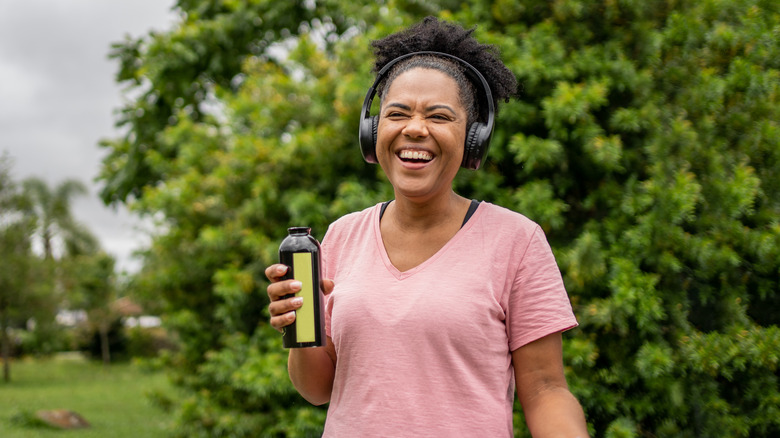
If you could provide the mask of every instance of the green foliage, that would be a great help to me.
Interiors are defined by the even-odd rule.
[[[129,129],[126,137],[104,142],[109,151],[103,167],[104,197],[158,220],[160,227],[134,285],[151,299],[162,299],[167,323],[180,337],[182,349],[168,359],[188,398],[173,409],[181,436],[304,436],[320,430],[325,411],[305,405],[289,384],[278,334],[268,327],[263,269],[277,258],[276,250],[288,226],[307,225],[321,238],[331,220],[393,196],[377,167],[362,163],[356,138],[360,101],[371,82],[369,41],[432,14],[476,27],[477,38],[496,45],[524,87],[520,100],[502,105],[488,160],[479,172],[459,174],[455,188],[465,196],[483,199],[520,211],[543,226],[555,251],[581,325],[565,337],[564,349],[570,386],[583,405],[594,437],[774,436],[780,433],[778,370],[780,295],[780,128],[780,37],[780,7],[767,0],[633,1],[587,2],[577,1],[370,2],[366,5],[333,0],[320,2],[178,2],[181,22],[170,31],[116,45],[112,55],[121,62],[119,80],[134,85],[139,94],[118,120]],[[521,416],[516,416],[517,435],[526,436]]]
[[[0,334],[5,378],[8,380],[10,363],[7,359],[10,355],[45,355],[73,348],[73,338],[54,322],[57,311],[71,304],[85,304],[74,289],[78,289],[79,279],[91,274],[93,283],[105,282],[113,277],[113,259],[103,253],[101,269],[96,273],[85,260],[95,260],[98,247],[97,239],[72,217],[70,210],[72,197],[86,193],[83,184],[74,180],[66,180],[52,188],[39,178],[30,178],[19,184],[12,179],[10,159],[3,155],[0,159],[0,267]],[[93,284],[92,293],[103,292],[102,285]],[[107,309],[107,301],[100,304]],[[16,344],[13,352],[11,343]]]
[[[597,436],[770,436],[778,432],[777,407],[776,323],[778,285],[778,198],[770,193],[777,187],[778,54],[776,30],[780,20],[777,7],[767,2],[694,2],[682,7],[662,2],[588,4],[584,2],[526,2],[513,11],[508,3],[493,3],[515,19],[496,28],[496,37],[525,87],[523,102],[509,109],[513,120],[511,140],[494,148],[506,147],[509,154],[492,154],[523,165],[513,176],[505,162],[493,163],[517,194],[514,207],[546,226],[582,324],[566,349],[572,388],[579,395]],[[484,22],[465,11],[455,18]],[[759,381],[765,392],[753,390]]]
[[[42,263],[32,252],[31,237],[36,224],[30,202],[12,178],[10,158],[3,154],[0,158],[0,267],[0,342],[0,354],[3,364],[3,380],[10,381],[10,357],[13,353],[12,346],[11,329],[25,327],[27,320],[35,316],[45,314],[50,308],[46,303],[44,290],[40,286],[39,275],[42,271]]]
[[[16,344],[14,350],[15,357],[23,357],[27,356],[36,357],[45,357],[60,352],[73,350],[76,342],[74,333],[52,323],[44,324],[37,324],[33,330],[13,330],[13,337]]]

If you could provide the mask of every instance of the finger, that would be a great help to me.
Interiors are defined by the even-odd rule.
[[[291,324],[295,321],[296,315],[295,311],[301,307],[303,303],[303,297],[293,297],[291,298],[273,302],[269,305],[269,312],[272,316],[270,319],[270,324],[278,331],[283,332],[283,328]]]
[[[265,273],[266,277],[272,282],[280,281],[282,278],[287,273],[289,268],[283,264],[274,264],[266,268]]]
[[[323,279],[321,282],[321,287],[324,295],[326,295],[330,294],[333,290],[335,286],[334,281],[330,279]]]
[[[270,318],[270,325],[276,330],[282,333],[284,332],[284,327],[288,326],[294,322],[296,315],[294,311],[293,311],[277,316]]]
[[[267,291],[270,301],[274,302],[275,301],[286,298],[290,295],[297,293],[302,289],[302,282],[295,280],[286,280],[272,283],[267,287]]]
[[[269,304],[269,314],[273,317],[282,315],[298,309],[302,306],[303,302],[303,297],[292,297],[285,299],[275,301]]]

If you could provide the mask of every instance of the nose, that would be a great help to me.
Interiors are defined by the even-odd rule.
[[[415,116],[410,118],[402,131],[403,135],[414,138],[419,138],[424,137],[428,135],[428,131],[427,126],[425,120],[421,117]]]

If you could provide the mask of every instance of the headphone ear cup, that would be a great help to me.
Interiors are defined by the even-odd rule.
[[[465,143],[463,160],[461,166],[471,170],[478,170],[486,152],[487,145],[489,145],[489,136],[486,138],[485,134],[487,130],[486,124],[481,123],[472,123],[467,134]]]
[[[379,116],[373,116],[371,117],[372,125],[372,142],[374,150],[375,152],[377,142],[378,132],[378,128]]]
[[[371,163],[377,163],[378,161],[376,155],[376,142],[378,122],[378,116],[373,116],[369,117],[365,117],[361,119],[359,130],[359,140],[362,154],[366,162]]]

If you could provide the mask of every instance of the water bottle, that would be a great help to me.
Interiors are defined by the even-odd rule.
[[[296,320],[284,329],[283,346],[287,348],[320,347],[326,345],[324,310],[324,296],[321,290],[321,270],[320,243],[310,234],[311,229],[307,227],[290,227],[288,231],[288,235],[282,242],[279,249],[280,263],[289,267],[284,279],[294,279],[302,283],[301,290],[294,295],[290,295],[286,297],[299,296],[303,298],[303,304],[296,312]]]

